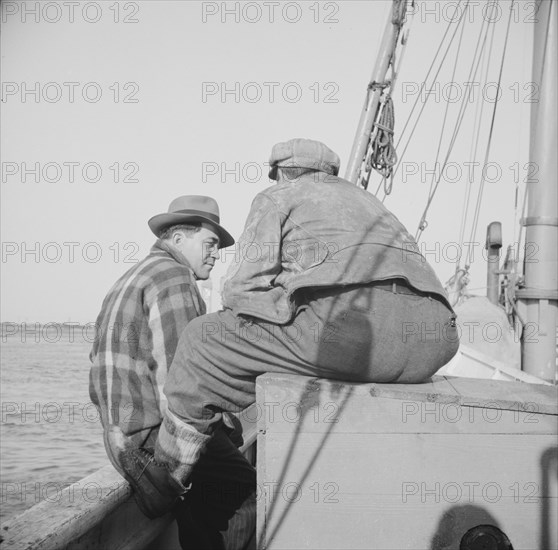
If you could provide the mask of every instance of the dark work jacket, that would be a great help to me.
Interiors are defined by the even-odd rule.
[[[234,261],[228,271],[223,293],[223,305],[237,314],[251,316],[277,324],[284,324],[290,322],[296,311],[295,291],[307,287],[336,287],[401,277],[418,290],[437,294],[447,303],[446,293],[431,267],[420,253],[416,242],[399,221],[376,197],[341,178],[319,172],[302,176],[293,182],[279,183],[258,194],[253,201],[243,233],[239,240]]]

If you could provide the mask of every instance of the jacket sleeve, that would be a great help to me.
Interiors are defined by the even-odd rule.
[[[281,271],[281,245],[282,217],[275,203],[267,196],[260,194],[254,199],[242,234],[239,240],[233,263],[228,270],[223,290],[223,306],[241,314],[245,310],[249,311],[253,302],[261,300],[268,292],[274,292],[274,280]]]

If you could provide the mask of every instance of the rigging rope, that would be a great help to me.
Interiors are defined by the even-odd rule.
[[[466,224],[471,196],[473,180],[469,174],[466,188],[464,204],[462,212],[462,217],[459,240],[459,253],[456,265],[456,272],[460,268],[464,244]],[[481,100],[479,95],[477,101],[477,105],[474,128],[471,145],[471,151],[469,159],[469,163],[476,162],[478,145],[479,145],[481,128],[483,119],[484,106],[485,102]],[[489,55],[485,56],[486,50],[483,50],[481,64],[483,64],[486,57],[487,62],[485,67],[484,82],[488,82],[488,76],[490,65],[490,61],[492,53],[495,33],[495,25],[493,25],[492,30],[491,42],[488,54]]]
[[[420,98],[420,95],[436,62],[436,60],[442,48],[444,42],[452,24],[452,20],[450,20],[447,26],[439,46],[435,54],[432,62],[428,70],[412,108],[408,118],[402,130],[400,139],[398,140],[397,145],[398,147],[403,137],[403,136],[412,116]],[[470,0],[467,0],[465,7],[459,19],[458,24],[447,47],[446,53],[441,62],[442,66],[448,51],[454,37],[468,7]],[[456,9],[460,6],[461,0],[457,1]],[[436,78],[441,66],[436,74],[433,82],[436,82]]]
[[[392,24],[400,28],[404,25],[404,17],[406,10],[406,4],[407,0],[395,0],[393,7],[392,14],[392,21],[391,19]],[[414,6],[414,0],[413,3]]]
[[[501,83],[505,58],[508,42],[513,7],[515,0],[511,0],[509,15],[501,61],[497,86],[497,90],[501,90]],[[484,186],[486,179],[483,169],[475,211],[473,225],[471,233],[470,242],[472,242],[477,228],[480,212],[481,203]],[[498,105],[499,104],[498,95],[496,95],[492,116],[488,140],[483,167],[486,167],[490,153],[494,128],[495,119]],[[471,248],[468,249],[466,263],[469,264],[471,253]]]
[[[447,119],[449,110],[450,103],[448,100],[446,104],[443,121],[434,164],[434,169],[432,175],[429,191],[429,197],[432,193],[435,179],[436,169],[437,166],[441,148]],[[461,25],[461,32],[457,48],[455,57],[455,61],[451,78],[450,82],[455,82],[455,77],[461,48],[464,34],[465,25]],[[426,222],[425,219],[420,222]]]
[[[397,162],[397,152],[393,142],[395,123],[395,114],[391,92],[394,88],[402,61],[405,53],[411,26],[414,20],[414,12],[415,0],[410,0],[410,5],[413,10],[407,31],[401,37],[401,54],[396,66],[396,49],[391,60],[392,78],[390,84],[390,90],[382,102],[381,110],[378,116],[378,120],[375,125],[377,129],[374,138],[369,145],[370,153],[367,159],[369,170],[373,168],[382,175],[381,183],[384,187],[384,198],[391,193],[393,186],[393,179],[394,175],[393,168]],[[408,10],[403,10],[403,3],[393,9],[398,11],[398,16],[392,18],[392,23],[398,25],[401,30],[404,23],[403,15]]]
[[[449,21],[446,30],[423,82],[418,93],[415,101],[400,136],[395,148],[398,148],[403,138],[406,129],[412,117],[414,111],[417,105],[430,74],[442,49],[442,47],[453,21]],[[454,31],[434,77],[432,84],[436,82],[439,74],[447,56],[450,48],[459,28],[463,21],[469,5],[470,0],[467,0],[464,8],[460,15],[458,22]],[[428,94],[422,106],[403,150],[393,174],[395,176],[399,169],[406,151],[424,110],[430,98],[430,94]],[[375,193],[377,195],[382,184],[381,181]],[[456,10],[459,5],[462,0],[458,0]]]
[[[380,173],[386,194],[390,194],[393,186],[393,167],[397,161],[397,154],[393,143],[394,129],[394,108],[390,90],[385,97],[381,97],[375,120],[371,132],[365,156],[356,184],[367,190],[372,168]],[[383,82],[371,82],[368,86],[368,93],[380,90],[381,96],[386,88],[393,89],[405,50],[410,28],[401,37],[401,55],[396,65],[396,56],[397,38],[394,45],[392,56],[389,63],[391,71],[391,78]],[[391,22],[401,30],[404,24],[408,0],[396,0],[393,5]],[[410,5],[413,9],[415,0],[409,0]],[[389,185],[385,182],[390,179]],[[414,17],[411,16],[411,24]]]
[[[458,115],[456,124],[440,173],[433,191],[428,200],[416,233],[415,238],[417,242],[427,225],[426,220],[426,216],[441,180],[441,176],[446,166],[458,136],[461,125],[463,121],[471,92],[471,88],[469,88],[468,93],[464,95]],[[488,26],[482,42],[481,50],[479,54],[479,43],[478,43],[474,54],[471,68],[469,73],[468,82],[473,82],[475,78],[480,62],[481,56],[486,44],[486,40],[488,33]],[[479,41],[484,29],[485,20],[483,20],[479,35]]]

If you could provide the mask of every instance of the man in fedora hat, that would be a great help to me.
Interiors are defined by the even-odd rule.
[[[234,244],[234,239],[220,224],[218,203],[207,196],[181,196],[172,201],[167,212],[153,216],[147,223],[157,239],[148,256],[125,273],[113,286],[106,297],[96,323],[97,335],[91,352],[90,397],[99,410],[104,430],[105,447],[112,464],[130,483],[135,490],[136,501],[144,514],[152,518],[161,515],[159,501],[167,495],[185,494],[186,488],[169,477],[168,471],[153,460],[153,450],[167,402],[162,390],[181,333],[190,321],[206,313],[206,307],[195,282],[209,277],[219,255],[219,249]],[[224,431],[220,430],[192,479],[192,490],[177,510],[177,518],[181,533],[199,550],[218,548],[222,541],[218,530],[227,530],[227,521],[255,487],[255,471],[245,460]],[[228,488],[231,484],[230,466],[239,461],[233,486],[238,498],[224,506],[221,500],[212,503],[210,495],[202,494],[204,486],[219,484]],[[240,536],[229,544],[229,548],[244,548],[242,537],[248,536],[253,519],[249,518],[247,524],[236,529]]]
[[[338,176],[339,157],[323,143],[299,138],[273,146],[269,174],[278,184],[256,195],[238,246],[240,260],[230,267],[224,289],[224,310],[190,322],[180,340],[164,390],[169,404],[157,441],[155,459],[169,465],[174,480],[185,480],[222,420],[223,411],[242,410],[255,401],[255,377],[266,372],[288,373],[356,382],[413,383],[425,381],[456,354],[459,345],[455,317],[441,284],[405,228],[374,196]]]

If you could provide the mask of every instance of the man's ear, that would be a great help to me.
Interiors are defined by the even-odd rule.
[[[172,236],[172,241],[174,245],[180,245],[185,237],[181,231],[175,231]]]

